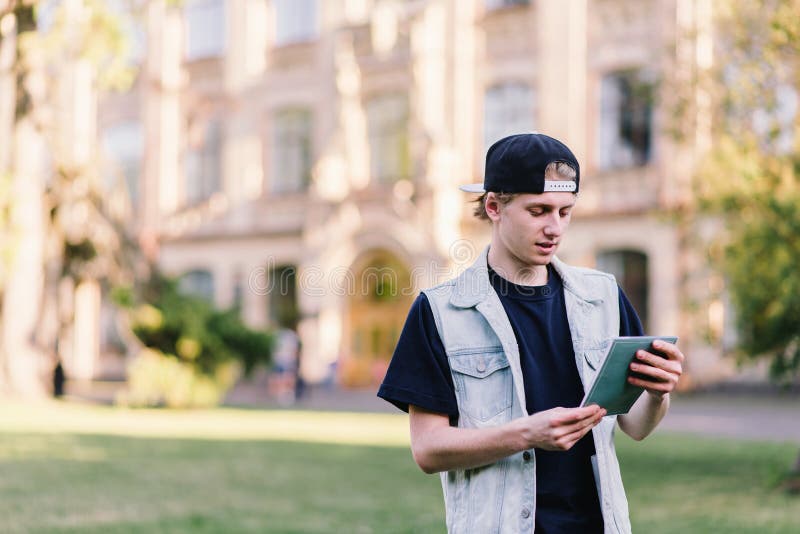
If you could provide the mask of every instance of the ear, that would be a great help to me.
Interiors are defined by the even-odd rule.
[[[485,210],[489,218],[492,222],[496,222],[500,217],[500,213],[502,208],[502,204],[497,198],[496,194],[493,192],[488,192],[485,197],[484,204]]]

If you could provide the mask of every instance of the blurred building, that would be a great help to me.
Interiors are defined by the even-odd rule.
[[[482,180],[484,151],[495,140],[507,134],[535,130],[555,136],[572,147],[582,164],[581,198],[560,256],[566,261],[614,272],[652,334],[678,334],[690,358],[689,372],[694,384],[729,376],[731,367],[720,355],[728,327],[724,302],[713,298],[715,284],[689,246],[690,232],[668,214],[687,199],[695,145],[676,147],[666,134],[669,111],[657,82],[697,57],[694,41],[683,45],[680,34],[700,35],[710,17],[704,0],[185,0],[182,7],[154,0],[147,8],[139,53],[141,70],[131,92],[103,96],[99,106],[99,134],[115,171],[108,176],[127,185],[136,230],[149,242],[158,243],[158,262],[191,290],[222,306],[237,306],[250,325],[297,327],[303,342],[302,371],[310,381],[333,379],[346,386],[373,385],[382,377],[409,306],[420,289],[456,274],[489,242],[489,226],[472,218],[469,196],[456,190],[458,184]]]

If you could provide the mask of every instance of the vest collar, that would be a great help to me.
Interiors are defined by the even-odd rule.
[[[572,267],[566,264],[557,257],[554,256],[551,263],[562,279],[565,290],[569,291],[574,294],[577,298],[590,303],[598,303],[603,302],[603,285],[591,282],[593,277],[581,276],[578,268]]]
[[[487,298],[493,290],[490,283],[488,272],[488,255],[489,247],[487,246],[479,255],[476,261],[460,275],[455,280],[455,285],[451,294],[450,301],[452,305],[462,308],[468,308],[473,307]]]
[[[475,262],[459,276],[455,280],[454,288],[451,294],[450,302],[453,306],[461,308],[468,308],[476,306],[494,292],[489,279],[488,268],[488,257],[489,245],[480,254]],[[561,276],[565,290],[569,291],[581,300],[591,303],[603,302],[601,288],[587,282],[586,277],[580,276],[574,272],[574,268],[564,263],[558,257],[553,257],[552,264],[557,273]]]

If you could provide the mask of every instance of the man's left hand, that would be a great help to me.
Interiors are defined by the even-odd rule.
[[[629,376],[628,382],[633,385],[642,387],[651,395],[657,398],[662,398],[676,388],[683,369],[684,356],[676,345],[661,340],[657,340],[652,343],[652,348],[663,355],[657,355],[644,350],[638,350],[633,361],[630,366],[630,370],[640,376]]]

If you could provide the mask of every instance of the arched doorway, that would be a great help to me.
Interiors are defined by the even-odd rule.
[[[362,255],[352,266],[351,291],[348,297],[342,355],[339,364],[339,380],[343,387],[363,387],[376,386],[382,380],[414,296],[409,270],[394,254],[383,250],[374,250]]]

